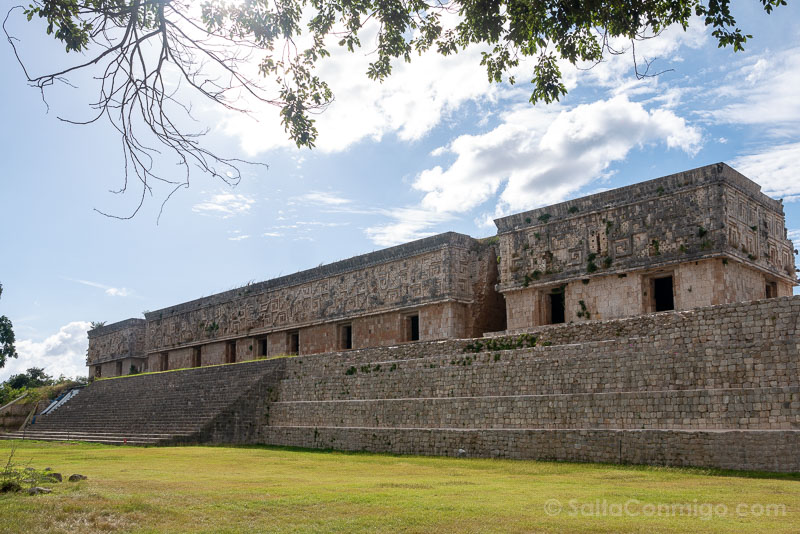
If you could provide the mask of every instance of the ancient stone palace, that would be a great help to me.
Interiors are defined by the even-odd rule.
[[[124,444],[245,443],[387,453],[649,464],[789,472],[800,472],[800,296],[791,296],[796,279],[793,246],[787,238],[782,203],[761,193],[759,186],[724,164],[717,164],[497,219],[498,236],[482,239],[447,233],[177,305],[89,331],[89,367],[96,380],[54,412],[40,415],[32,426],[10,437],[57,440],[72,439]]]
[[[450,232],[151,312],[142,319],[130,319],[90,330],[87,364],[94,378],[236,362],[289,354],[309,354],[394,345],[407,342],[480,337],[491,332],[514,332],[550,324],[588,322],[791,295],[796,281],[793,245],[787,238],[782,203],[761,193],[760,186],[726,165],[716,164],[497,219],[498,236],[481,240]]]

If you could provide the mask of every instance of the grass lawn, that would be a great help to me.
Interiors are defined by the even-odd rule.
[[[15,462],[40,469],[50,467],[66,476],[75,472],[89,476],[86,482],[53,484],[52,495],[0,495],[0,532],[209,532],[392,532],[646,532],[800,532],[800,476],[778,476],[702,470],[524,461],[415,457],[292,450],[261,447],[119,447],[90,444],[0,441],[0,460],[4,465],[13,444],[17,446]]]

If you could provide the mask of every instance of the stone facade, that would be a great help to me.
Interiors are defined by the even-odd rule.
[[[89,344],[87,355],[87,364],[90,368],[90,376],[94,378],[127,375],[132,371],[139,372],[145,370],[146,360],[144,352],[145,342],[145,320],[133,318],[127,320],[94,328],[88,332]]]
[[[451,232],[218,294],[146,314],[146,320],[128,320],[91,332],[88,362],[97,377],[129,373],[128,362],[119,363],[127,353],[118,347],[135,332],[142,335],[143,345],[137,346],[136,356],[144,359],[143,370],[153,371],[221,364],[287,354],[309,354],[427,340],[477,337],[486,332],[505,329],[504,304],[494,289],[497,279],[497,252],[494,246],[461,234]]]
[[[500,241],[500,289],[506,300],[508,328],[514,330],[543,324],[616,318],[672,309],[691,309],[696,307],[791,295],[796,281],[793,244],[787,239],[782,204],[761,193],[759,186],[726,165],[716,164],[495,220]]]
[[[127,374],[131,369],[155,371],[229,363],[288,354],[310,354],[392,345],[405,342],[478,337],[495,331],[518,332],[549,324],[587,322],[791,295],[796,281],[793,245],[787,238],[782,204],[761,193],[759,186],[724,164],[716,164],[495,220],[498,237],[481,240],[450,232],[148,313],[145,320],[133,319],[91,331],[88,364],[94,377]]]

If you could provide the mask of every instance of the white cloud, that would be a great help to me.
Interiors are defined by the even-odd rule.
[[[500,195],[498,213],[528,209],[561,201],[578,189],[601,177],[612,162],[624,159],[633,147],[662,142],[671,148],[679,148],[690,154],[696,153],[701,141],[701,133],[668,109],[646,110],[642,104],[629,101],[624,95],[579,106],[572,109],[520,107],[503,115],[503,124],[484,134],[459,136],[446,149],[457,158],[448,168],[437,167],[421,172],[414,184],[415,188],[426,193],[421,205],[429,209],[445,213],[463,212],[478,206],[496,193],[502,184],[506,186]]]
[[[800,100],[797,96],[800,85],[800,46],[775,53],[768,51],[761,55],[751,57],[740,67],[732,71],[727,77],[727,82],[715,90],[715,94],[725,101],[721,108],[707,112],[717,123],[751,124],[765,125],[770,133],[777,135],[796,134],[796,125],[800,118]]]
[[[436,166],[420,172],[412,186],[425,194],[419,205],[386,212],[397,222],[370,227],[365,233],[378,245],[387,245],[430,235],[428,228],[475,208],[500,193],[495,209],[495,216],[559,202],[591,182],[609,177],[609,165],[625,158],[631,149],[649,144],[662,143],[693,155],[700,148],[702,133],[666,108],[648,109],[622,95],[609,99],[567,109],[560,106],[536,107],[520,106],[502,115],[502,123],[484,134],[460,136],[437,153],[454,155],[455,159],[449,166]]]
[[[329,48],[332,56],[320,62],[316,73],[328,83],[335,95],[335,100],[326,110],[314,117],[319,133],[315,150],[322,152],[335,152],[342,151],[363,140],[379,141],[387,133],[396,133],[402,141],[417,141],[465,102],[494,100],[499,91],[498,87],[488,81],[485,68],[480,66],[481,48],[473,46],[455,56],[445,57],[433,51],[414,57],[410,64],[397,59],[393,64],[393,74],[382,83],[369,79],[366,75],[369,63],[377,58],[371,51],[377,35],[377,21],[368,21],[360,37],[365,47],[351,54],[331,41]],[[255,111],[249,116],[227,113],[221,121],[223,132],[238,138],[244,151],[252,157],[262,152],[277,148],[290,148],[294,146],[280,122],[279,111],[277,107],[247,105]]]
[[[334,227],[347,226],[351,223],[347,222],[333,222],[311,221],[297,221],[296,224],[298,226],[304,226],[309,227],[307,226],[320,227]]]
[[[761,185],[765,194],[777,198],[783,198],[787,201],[793,201],[800,200],[800,173],[796,164],[800,159],[800,142],[769,147],[756,153],[736,158],[731,164],[738,170]]]
[[[313,191],[296,198],[296,200],[306,203],[333,206],[339,206],[349,204],[351,200],[342,197],[334,193],[318,191]]]
[[[248,235],[238,235],[234,236],[228,237],[228,240],[233,241],[239,241],[247,239],[251,236]]]
[[[440,213],[423,208],[408,207],[386,210],[384,214],[395,220],[394,222],[367,228],[365,234],[376,244],[382,246],[391,246],[411,241],[433,235],[434,232],[426,231],[429,227],[452,219],[453,215]]]
[[[435,51],[414,56],[409,64],[399,59],[392,62],[393,72],[382,84],[366,77],[369,63],[376,57],[372,51],[377,35],[377,21],[368,21],[360,36],[365,48],[349,53],[333,40],[329,43],[330,57],[319,63],[317,73],[333,90],[335,99],[328,108],[314,117],[319,134],[315,150],[324,153],[343,151],[364,140],[378,141],[391,132],[403,141],[417,141],[449,118],[466,103],[471,102],[481,106],[511,99],[515,102],[526,102],[533,88],[524,81],[532,77],[536,58],[522,58],[519,65],[509,73],[521,81],[515,86],[490,82],[480,60],[489,47],[472,45],[457,54],[445,57]],[[630,41],[622,39],[609,43],[617,50],[628,50],[620,55],[608,54],[605,61],[587,70],[588,65],[580,65],[585,70],[577,69],[565,61],[559,62],[566,86],[571,90],[580,84],[598,86],[626,94],[656,91],[658,77],[637,81],[633,72],[634,62]],[[250,115],[223,112],[222,118],[217,120],[225,134],[238,138],[243,150],[252,157],[269,150],[296,147],[281,124],[278,107],[249,102]],[[678,25],[669,27],[657,37],[636,43],[636,56],[641,65],[645,60],[660,59],[653,67],[656,71],[682,59],[677,54],[681,47],[699,48],[709,39],[702,19],[696,18],[685,31]],[[459,22],[455,14],[444,14],[442,21],[445,26]],[[486,120],[490,114],[483,113]]]
[[[251,198],[241,194],[225,193],[213,194],[209,200],[196,204],[192,207],[192,211],[204,215],[216,216],[225,219],[235,216],[248,213],[255,201]]]
[[[67,277],[62,277],[63,279],[99,289],[103,289],[106,295],[111,296],[127,297],[133,295],[134,291],[124,287],[118,288],[95,282],[86,280],[69,278]]]
[[[126,288],[120,288],[110,287],[105,290],[105,294],[111,296],[127,297],[131,295],[132,291]]]
[[[68,278],[65,277],[65,279],[71,281],[79,283],[86,286],[104,289],[110,287],[99,283],[80,279],[76,279]]]
[[[796,229],[794,230],[789,230],[787,233],[789,239],[793,241],[794,244],[796,249],[800,250],[800,229]]]
[[[17,341],[16,348],[19,355],[16,359],[8,359],[4,368],[0,369],[0,381],[6,380],[10,375],[24,373],[28,368],[35,367],[44,368],[47,373],[54,376],[62,375],[69,376],[87,376],[85,361],[88,344],[87,332],[91,323],[83,321],[76,321],[61,327],[58,332],[37,343],[29,339]]]
[[[266,232],[261,235],[264,237],[282,237],[283,234],[278,232]]]

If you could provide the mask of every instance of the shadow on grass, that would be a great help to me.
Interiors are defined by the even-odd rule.
[[[456,462],[464,460],[491,462],[526,462],[606,470],[612,468],[625,471],[644,472],[669,472],[679,474],[687,474],[700,476],[727,477],[753,479],[768,479],[800,481],[800,473],[787,473],[763,471],[747,471],[711,468],[697,467],[681,467],[662,465],[621,464],[596,462],[586,463],[543,459],[539,460],[529,459],[488,458],[480,457],[458,458],[446,456],[413,455],[363,451],[346,451],[328,448],[322,449],[288,446],[280,446],[261,444],[194,444],[189,446],[229,448],[238,448],[260,450],[288,452],[298,452],[347,456],[377,456],[402,459],[414,458],[429,459],[446,459]]]

